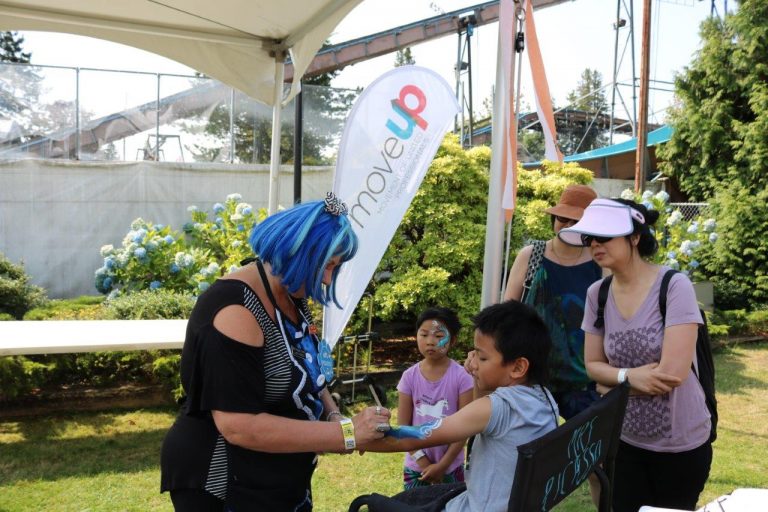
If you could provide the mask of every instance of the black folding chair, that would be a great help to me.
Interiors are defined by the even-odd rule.
[[[629,394],[629,386],[625,384],[617,387],[589,407],[554,430],[530,442],[518,447],[519,455],[507,512],[548,511],[579,487],[591,473],[596,473],[601,485],[599,512],[610,512],[614,464],[625,410]],[[463,490],[460,486],[449,485],[443,487],[446,491],[445,496],[436,496],[436,501],[428,506],[416,506],[405,503],[399,499],[402,495],[388,497],[375,493],[357,497],[350,506],[349,512],[357,512],[365,505],[370,512],[423,512],[427,510],[441,510],[440,505]]]

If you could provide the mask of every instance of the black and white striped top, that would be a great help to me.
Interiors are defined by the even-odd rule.
[[[179,417],[164,441],[162,459],[162,490],[201,488],[224,500],[235,510],[312,510],[310,479],[316,463],[315,453],[273,454],[253,451],[229,444],[217,431],[210,414],[211,410],[257,414],[264,412],[300,420],[317,420],[311,406],[317,400],[305,369],[295,355],[283,315],[278,309],[276,321],[271,319],[255,292],[244,282],[236,280],[219,280],[200,296],[189,320],[181,362],[181,378],[186,397]],[[263,347],[254,347],[233,340],[213,328],[213,319],[220,310],[231,305],[243,305],[253,314],[263,331],[265,342]],[[303,333],[311,322],[311,316],[305,301],[300,301],[302,325],[290,328]]]

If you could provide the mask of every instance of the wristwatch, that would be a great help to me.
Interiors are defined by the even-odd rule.
[[[412,453],[411,454],[412,459],[415,461],[421,458],[426,456],[425,452],[421,449],[419,449]]]
[[[625,381],[628,382],[628,375],[629,369],[625,368],[621,368],[618,372],[617,381],[618,379],[618,384],[621,384],[625,382]]]

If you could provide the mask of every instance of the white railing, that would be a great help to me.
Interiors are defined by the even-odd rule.
[[[183,345],[188,320],[83,320],[81,321],[10,321],[0,322],[0,356],[73,353],[87,352],[168,349],[180,349]]]

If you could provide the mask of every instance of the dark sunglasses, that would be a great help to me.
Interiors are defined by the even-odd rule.
[[[558,221],[563,224],[575,223],[578,221],[577,220],[569,218],[556,215],[552,216]]]
[[[582,234],[581,237],[582,245],[586,247],[591,246],[593,240],[601,244],[604,244],[616,237],[610,237],[598,236]]]

